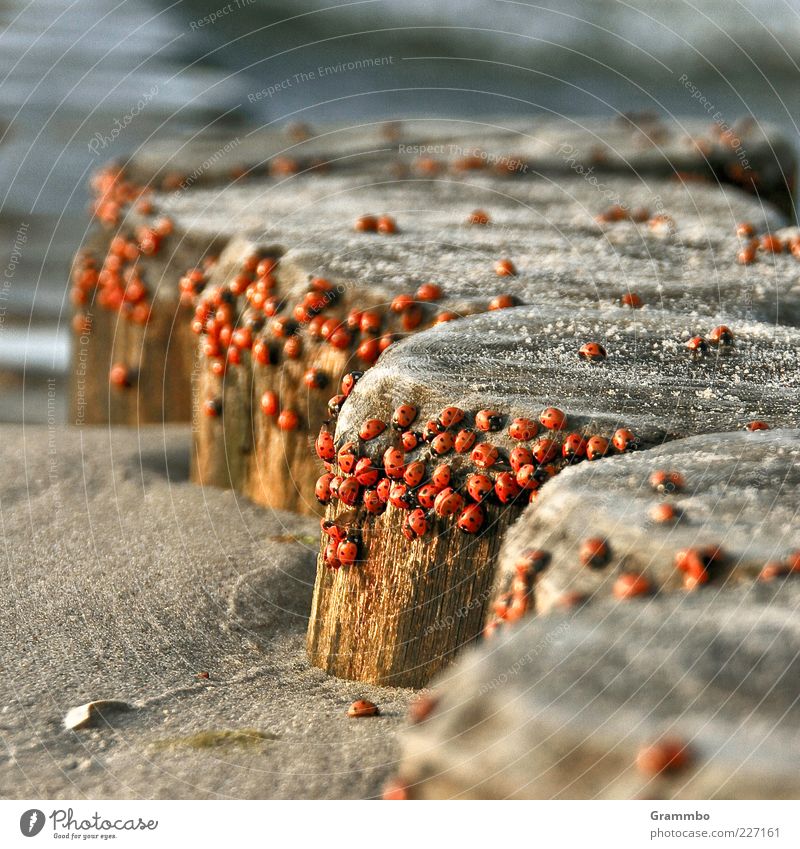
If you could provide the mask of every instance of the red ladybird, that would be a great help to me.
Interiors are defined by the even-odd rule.
[[[522,466],[516,474],[516,482],[521,489],[533,492],[539,489],[547,476],[542,467],[538,468],[530,463]]]
[[[562,443],[562,456],[568,461],[573,462],[584,457],[586,453],[586,441],[580,433],[570,433],[564,439]]]
[[[362,341],[356,349],[356,355],[360,361],[368,365],[374,364],[380,356],[380,346],[378,340],[374,339],[368,339]]]
[[[341,393],[346,397],[348,397],[357,383],[363,375],[363,372],[359,371],[351,371],[342,378],[341,385]]]
[[[431,450],[433,454],[441,456],[448,453],[453,450],[454,444],[454,438],[451,432],[443,432],[436,436],[431,443]]]
[[[480,530],[485,521],[485,512],[483,508],[480,504],[470,504],[461,512],[457,521],[458,528],[465,533],[474,534]]]
[[[285,431],[294,431],[299,427],[300,421],[298,414],[294,410],[288,409],[284,409],[279,415],[277,424],[280,430]]]
[[[508,276],[514,276],[517,272],[514,263],[509,259],[500,259],[495,264],[495,273],[499,276],[503,277]]]
[[[364,492],[363,499],[363,505],[367,512],[374,515],[380,515],[386,508],[386,503],[381,498],[376,489],[369,489]]]
[[[432,509],[435,503],[435,499],[439,491],[431,482],[420,487],[416,494],[418,503],[425,509]]]
[[[488,311],[495,311],[510,308],[516,306],[519,302],[515,296],[506,293],[497,295],[490,300],[488,306]]]
[[[423,429],[423,437],[428,442],[432,442],[435,437],[445,431],[445,428],[436,420],[431,420],[426,423]]]
[[[329,414],[333,418],[338,417],[346,397],[344,394],[337,394],[330,399],[327,406]]]
[[[509,455],[509,462],[512,469],[516,474],[523,465],[532,464],[533,462],[533,455],[530,449],[524,446],[516,446],[511,451]]]
[[[373,418],[363,422],[359,431],[359,435],[362,440],[367,441],[374,439],[381,435],[386,428],[386,423],[378,419]]]
[[[330,432],[323,426],[318,435],[315,445],[317,456],[324,461],[333,461],[336,455],[333,438]]]
[[[434,283],[429,282],[421,284],[418,288],[415,296],[418,301],[428,302],[438,300],[442,298],[443,292],[440,286]]]
[[[600,344],[596,342],[590,342],[582,345],[579,350],[579,357],[584,360],[592,362],[599,362],[606,359],[607,353],[604,347]]]
[[[734,334],[728,326],[724,325],[720,325],[716,327],[709,333],[708,338],[709,343],[723,347],[732,345],[734,340]]]
[[[131,370],[123,364],[117,363],[110,368],[109,377],[110,383],[118,388],[129,388],[132,384]]]
[[[581,544],[579,550],[579,559],[583,565],[592,568],[601,568],[608,563],[610,556],[610,551],[607,543],[603,538],[597,537],[592,537],[584,540]]]
[[[488,443],[482,443],[475,447],[471,454],[471,460],[478,468],[486,469],[496,464],[499,459],[499,452],[496,447]]]
[[[206,416],[213,418],[219,417],[221,415],[223,407],[222,402],[220,398],[212,398],[206,400],[203,405],[203,409]]]
[[[466,483],[467,492],[474,502],[479,502],[486,498],[494,489],[492,480],[487,475],[479,473],[475,473],[467,476]]]
[[[515,475],[509,472],[503,472],[497,475],[494,485],[495,494],[498,500],[503,504],[507,504],[513,501],[521,493],[521,488],[517,483]]]
[[[694,336],[686,342],[686,348],[692,355],[697,357],[705,355],[708,351],[709,348],[708,343],[702,336]]]
[[[444,518],[455,514],[462,510],[464,501],[462,496],[451,487],[448,487],[438,493],[435,499],[434,506],[435,512],[439,517]]]
[[[399,509],[410,509],[411,505],[411,497],[407,486],[403,483],[394,483],[391,485],[388,502]]]
[[[337,460],[339,468],[344,474],[351,474],[355,467],[358,456],[357,446],[355,442],[349,441],[344,444],[339,450],[337,456]]]
[[[342,566],[337,556],[337,552],[339,543],[332,541],[326,545],[323,556],[324,564],[331,569],[338,569]]]
[[[418,447],[418,446],[422,440],[421,434],[408,430],[403,432],[400,439],[402,447],[406,451],[411,451]]]
[[[416,508],[409,513],[405,521],[405,525],[415,537],[421,537],[425,535],[429,529],[429,525],[426,512],[420,508]]]
[[[451,427],[461,422],[464,418],[465,414],[463,410],[457,407],[451,407],[453,406],[443,409],[438,418],[438,419],[443,428],[447,428]]]
[[[279,410],[279,399],[277,394],[273,391],[265,391],[261,397],[260,405],[263,413],[268,416],[274,416],[278,414]]]
[[[375,232],[377,229],[377,218],[372,215],[361,215],[356,221],[353,228],[358,232]]]
[[[475,417],[475,425],[478,430],[485,432],[496,432],[502,429],[503,423],[503,415],[495,410],[487,409],[478,412]]]
[[[408,486],[412,488],[418,487],[424,479],[426,474],[426,467],[424,463],[420,461],[415,461],[408,465],[403,475],[403,479]]]
[[[632,431],[626,428],[619,428],[614,433],[611,441],[614,448],[621,453],[638,448],[638,439]]]
[[[546,428],[550,430],[560,430],[564,428],[566,424],[567,418],[565,412],[553,407],[549,407],[542,411],[539,417],[540,423]]]
[[[462,429],[456,436],[454,444],[455,446],[455,450],[459,453],[465,453],[469,451],[475,443],[476,439],[476,433],[469,429]]]
[[[376,334],[380,333],[382,323],[382,319],[379,313],[369,310],[362,312],[359,323],[359,328],[363,334]]]
[[[388,503],[389,495],[391,487],[391,481],[387,478],[382,478],[376,486],[375,491],[378,497],[383,504]]]
[[[358,540],[354,537],[349,535],[344,541],[340,542],[337,548],[337,557],[342,566],[351,566],[358,560],[359,552],[359,547]]]
[[[376,484],[380,476],[380,472],[373,464],[372,460],[368,457],[362,457],[357,462],[355,466],[354,476],[357,482],[363,487],[371,487]]]
[[[305,372],[303,380],[307,388],[312,389],[323,389],[327,383],[327,376],[317,368],[310,368]]]
[[[332,473],[327,473],[319,477],[315,486],[315,495],[318,501],[322,504],[328,504],[331,498],[330,484],[334,476]]]
[[[531,447],[531,451],[534,461],[540,465],[548,463],[555,459],[558,455],[559,449],[555,441],[547,438],[539,438]]]
[[[627,293],[621,297],[621,304],[632,309],[637,309],[643,307],[643,299],[636,293]]]
[[[770,428],[769,424],[762,420],[755,420],[746,424],[745,426],[747,430],[752,432],[769,430]]]
[[[396,430],[404,431],[409,428],[417,417],[418,411],[414,405],[408,404],[401,404],[394,412],[392,418],[392,425]]]
[[[656,470],[650,475],[649,482],[651,487],[655,490],[661,493],[670,493],[677,492],[683,489],[685,485],[685,481],[683,477],[679,472],[675,471]]]
[[[360,493],[360,487],[358,481],[353,477],[348,477],[341,482],[338,487],[337,494],[340,501],[348,506],[353,506],[357,503]]]
[[[534,420],[527,418],[515,418],[509,427],[508,433],[510,438],[519,441],[530,441],[538,433],[538,424]]]
[[[438,492],[450,485],[452,475],[452,471],[450,466],[444,463],[437,466],[434,470],[431,476],[431,482]]]
[[[388,448],[383,456],[384,468],[388,477],[396,479],[401,478],[405,470],[405,459],[404,452],[397,448]]]
[[[609,447],[609,441],[603,437],[599,436],[591,436],[586,444],[586,458],[591,461],[600,459],[608,453]]]

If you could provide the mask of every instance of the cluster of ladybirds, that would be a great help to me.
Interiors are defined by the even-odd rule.
[[[795,235],[785,240],[771,233],[756,236],[755,227],[749,222],[740,222],[736,228],[736,234],[739,238],[740,248],[736,260],[741,264],[751,264],[757,261],[759,254],[772,257],[786,253],[792,255],[795,259],[800,260],[800,235]]]
[[[653,230],[674,230],[674,221],[671,216],[664,213],[651,214],[650,210],[646,208],[636,208],[632,209],[622,204],[613,204],[594,217],[598,223],[617,223],[625,221],[636,223],[646,223]]]
[[[98,170],[91,178],[89,187],[93,197],[90,207],[90,213],[106,227],[117,226],[127,207],[134,203],[138,204],[137,209],[144,214],[151,214],[152,206],[148,197],[150,190],[133,182],[126,177],[124,169],[112,165]]]
[[[485,525],[489,503],[504,507],[533,500],[541,485],[565,466],[584,460],[596,460],[613,452],[622,453],[639,447],[637,439],[631,430],[619,427],[610,440],[600,435],[585,436],[577,432],[567,432],[567,415],[554,407],[543,409],[537,420],[524,417],[510,419],[496,410],[485,409],[472,414],[455,406],[447,407],[417,430],[418,409],[408,402],[397,407],[389,423],[379,419],[367,419],[360,427],[357,440],[348,441],[337,448],[327,422],[322,426],[316,441],[316,453],[327,468],[314,487],[317,498],[324,505],[336,500],[346,507],[380,516],[389,505],[405,513],[401,531],[410,541],[427,535],[434,519],[453,519],[462,533],[477,534]],[[329,520],[322,527],[329,539],[323,559],[332,569],[358,560],[360,535],[357,529]],[[354,371],[343,378],[340,394],[331,399],[328,410],[335,417],[361,375]],[[380,460],[368,455],[368,444],[392,426],[395,443],[384,451]],[[504,430],[515,446],[508,452],[485,440],[489,434]]]
[[[697,335],[690,338],[686,343],[686,347],[690,354],[696,357],[703,357],[709,353],[713,348],[722,353],[728,352],[732,349],[734,342],[734,335],[732,330],[726,325],[719,325],[712,329],[707,336]]]

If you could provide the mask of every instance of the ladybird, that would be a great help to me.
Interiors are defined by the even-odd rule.
[[[720,325],[711,330],[708,336],[708,342],[713,345],[717,345],[721,347],[727,347],[732,345],[734,340],[734,334],[728,326],[724,325]]]
[[[419,443],[423,440],[421,434],[409,430],[403,432],[400,439],[402,447],[406,451],[411,451],[418,447]]]
[[[401,404],[394,412],[392,418],[392,426],[397,430],[403,431],[408,429],[413,423],[417,417],[418,411],[414,405],[408,404]]]
[[[650,475],[649,482],[652,489],[661,493],[671,493],[681,491],[685,485],[685,481],[683,477],[679,472],[675,471],[656,470]]]
[[[760,243],[760,247],[763,251],[777,254],[782,252],[784,248],[784,245],[781,239],[771,234],[768,234],[761,237]]]
[[[499,459],[499,452],[496,447],[487,443],[482,443],[474,448],[470,456],[472,462],[480,468],[486,469],[496,464]]]
[[[342,350],[349,348],[352,342],[352,335],[342,326],[338,326],[330,335],[327,340],[332,347]]]
[[[708,353],[709,347],[708,342],[701,336],[694,336],[686,342],[686,348],[692,355],[697,357],[702,356]]]
[[[496,432],[502,429],[503,425],[503,415],[495,410],[486,409],[478,412],[475,417],[475,425],[478,430],[485,432]]]
[[[361,342],[356,349],[356,355],[360,361],[368,365],[374,364],[379,357],[381,352],[378,340],[374,339],[368,339]]]
[[[349,441],[342,445],[337,454],[337,460],[339,468],[344,474],[351,474],[355,467],[358,457],[356,442]]]
[[[418,301],[429,302],[435,301],[441,299],[443,296],[443,292],[440,286],[434,283],[429,283],[420,284],[417,290],[415,296]]]
[[[323,426],[318,435],[315,445],[316,454],[322,461],[333,461],[336,455],[333,438],[330,432]]]
[[[457,407],[452,406],[444,409],[439,415],[438,420],[443,428],[448,428],[460,423],[464,418],[465,414],[463,410]]]
[[[396,222],[391,216],[385,215],[381,215],[377,220],[376,228],[378,233],[386,235],[389,234],[395,234],[398,230]]]
[[[508,431],[510,438],[519,441],[530,441],[538,433],[538,423],[532,419],[526,418],[515,418],[510,425]]]
[[[425,509],[432,509],[435,504],[435,499],[439,491],[431,482],[420,487],[416,494],[418,503]]]
[[[466,223],[470,225],[487,225],[491,222],[489,216],[483,209],[475,209],[467,216]]]
[[[524,446],[515,446],[511,451],[509,455],[509,462],[512,469],[516,474],[522,466],[534,463],[533,462],[533,455],[530,449]]]
[[[608,544],[603,538],[597,537],[591,537],[583,540],[579,548],[578,556],[582,564],[590,568],[601,568],[608,564],[610,556],[610,552]]]
[[[374,439],[381,435],[386,428],[386,423],[378,419],[368,419],[362,423],[359,431],[359,435],[362,440],[367,441]]]
[[[359,324],[360,331],[365,334],[379,334],[382,326],[382,316],[377,312],[372,310],[368,310],[361,313]]]
[[[324,550],[323,560],[325,565],[329,568],[335,570],[341,568],[341,563],[337,556],[338,543],[331,541],[326,546]]]
[[[609,449],[609,442],[606,438],[599,436],[591,436],[586,443],[586,456],[588,460],[592,461],[600,459],[608,453]]]
[[[352,371],[342,377],[341,386],[341,392],[346,398],[350,395],[357,383],[363,375],[363,371]]]
[[[488,304],[488,311],[495,311],[510,308],[518,305],[519,301],[513,295],[507,294],[499,294],[491,299]]]
[[[455,320],[459,317],[457,314],[451,311],[444,311],[439,313],[434,321],[434,324],[440,324]]]
[[[437,494],[434,503],[434,508],[437,515],[442,518],[453,515],[462,510],[464,501],[462,496],[451,487],[448,487]]]
[[[623,453],[630,450],[636,450],[639,446],[638,440],[632,431],[626,428],[619,428],[614,433],[611,441],[613,446],[618,452]]]
[[[375,489],[376,494],[383,504],[387,504],[391,487],[391,482],[387,477],[380,480]]]
[[[620,300],[621,305],[633,309],[637,309],[643,307],[643,300],[638,294],[629,292],[623,295]]]
[[[636,597],[647,595],[653,590],[648,579],[642,575],[631,573],[622,573],[616,580],[611,591],[617,599],[625,600]]]
[[[327,382],[327,376],[317,368],[310,368],[305,372],[303,380],[306,387],[313,390],[326,388]]]
[[[580,358],[583,360],[593,362],[599,362],[605,360],[607,356],[606,349],[600,344],[596,342],[588,342],[581,346],[578,353]]]
[[[334,521],[326,519],[322,519],[320,523],[323,533],[338,543],[345,538],[346,532]]]
[[[289,409],[285,409],[279,414],[277,423],[280,430],[287,432],[296,430],[299,427],[300,421],[298,414],[293,410]]]
[[[754,263],[757,259],[756,248],[752,244],[741,249],[737,255],[737,263],[746,265]]]
[[[745,427],[748,431],[754,432],[759,431],[765,431],[771,429],[768,423],[762,420],[755,420],[746,424]]]
[[[755,229],[751,222],[740,222],[736,227],[736,235],[742,238],[752,238],[755,233]]]
[[[213,399],[208,399],[204,402],[203,409],[206,416],[214,418],[218,417],[221,415],[223,407],[222,402],[220,398],[211,398]]]
[[[454,444],[454,438],[452,433],[446,431],[435,436],[431,443],[431,450],[433,454],[441,456],[448,453],[453,450]]]
[[[475,534],[480,530],[485,521],[485,512],[483,508],[480,504],[468,504],[461,512],[457,521],[457,525],[460,530],[469,534]]]
[[[405,520],[405,526],[417,537],[421,537],[425,535],[429,528],[429,524],[425,510],[420,508],[416,508],[409,513]]]
[[[332,473],[326,473],[319,477],[315,486],[315,495],[318,501],[323,505],[328,504],[331,498],[330,484],[334,476]]]
[[[358,481],[353,477],[348,477],[341,482],[336,493],[340,501],[348,506],[353,506],[357,503],[360,493],[360,487]]]
[[[380,472],[374,465],[370,457],[361,457],[355,465],[354,476],[357,482],[363,487],[371,487],[376,484],[380,476]]]
[[[642,774],[648,777],[654,777],[664,773],[676,772],[686,768],[691,762],[692,758],[689,750],[685,743],[676,739],[664,739],[639,749],[636,759],[637,768]]]
[[[450,485],[452,475],[452,471],[450,466],[444,463],[437,466],[434,470],[431,476],[431,482],[438,492]]]
[[[436,436],[444,432],[445,428],[436,420],[431,420],[424,425],[423,432],[423,437],[428,442],[432,442]]]
[[[407,293],[403,293],[395,296],[390,305],[390,311],[397,313],[401,313],[408,309],[414,302],[413,296]]]
[[[412,488],[418,487],[424,479],[426,474],[426,467],[424,463],[420,461],[416,461],[411,463],[407,466],[403,475],[403,479],[408,486]]]
[[[549,553],[541,549],[528,549],[522,553],[516,563],[515,567],[517,571],[523,570],[533,575],[538,575],[545,571],[550,562],[551,556]]]
[[[675,568],[684,573],[684,588],[693,589],[710,581],[709,567],[711,563],[708,552],[700,548],[693,548],[679,550],[676,554],[674,560]]]
[[[502,277],[511,276],[515,276],[517,272],[514,263],[509,259],[500,259],[495,264],[494,268],[496,275]]]
[[[467,477],[466,482],[467,494],[476,502],[480,502],[493,492],[493,482],[486,474],[474,473]]]
[[[133,382],[131,370],[123,364],[116,363],[110,370],[109,375],[109,382],[118,388],[130,388]]]
[[[423,320],[424,314],[420,306],[416,304],[412,304],[408,308],[404,310],[401,316],[401,326],[404,331],[409,332],[417,328]]]
[[[663,502],[653,506],[649,512],[650,519],[654,522],[660,524],[668,524],[673,523],[678,520],[679,514],[675,507],[671,504]]]
[[[356,221],[353,228],[358,232],[375,232],[377,229],[377,218],[372,215],[361,215]]]
[[[522,466],[516,474],[516,482],[521,489],[532,492],[538,490],[547,477],[542,467],[538,468],[532,464],[527,464]]]
[[[384,468],[388,477],[396,479],[403,477],[405,469],[405,459],[404,452],[397,448],[390,448],[385,451],[383,456]]]
[[[457,434],[454,442],[455,450],[459,453],[467,453],[475,443],[476,439],[476,433],[469,429],[462,429]]]
[[[408,717],[410,724],[418,724],[428,718],[438,706],[439,698],[436,694],[430,693],[426,693],[417,697],[409,704],[408,713]]]
[[[380,515],[386,508],[386,504],[379,495],[376,489],[367,489],[363,495],[363,505],[367,512],[373,515]]]
[[[343,566],[351,566],[358,560],[359,554],[359,547],[358,540],[354,537],[349,535],[346,539],[338,544],[336,555],[338,559]]]
[[[498,474],[495,480],[494,487],[495,495],[502,504],[508,504],[517,498],[521,491],[521,487],[517,483],[515,475],[509,472],[503,472]]]
[[[562,445],[562,455],[567,461],[572,462],[582,459],[586,453],[586,440],[582,437],[580,433],[570,433],[564,439]]]
[[[400,509],[411,509],[411,497],[407,486],[403,483],[395,483],[391,485],[389,496],[389,503]]]
[[[758,580],[768,582],[790,574],[791,569],[784,563],[772,560],[764,564],[758,575]]]
[[[531,447],[531,451],[534,461],[539,464],[543,465],[552,461],[558,456],[559,448],[555,441],[547,438],[539,438]]]
[[[550,430],[560,430],[564,428],[566,424],[567,418],[566,414],[562,411],[553,407],[548,407],[540,414],[539,419],[540,423],[546,428]]]
[[[327,408],[329,413],[332,418],[337,418],[341,410],[342,407],[347,397],[343,394],[337,394],[331,398],[328,402]]]

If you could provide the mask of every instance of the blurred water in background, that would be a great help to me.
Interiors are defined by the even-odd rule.
[[[67,368],[70,309],[66,295],[69,262],[88,225],[86,184],[89,173],[104,159],[125,157],[153,136],[190,134],[213,123],[361,120],[426,115],[481,118],[505,114],[611,114],[633,110],[707,118],[710,111],[691,95],[697,89],[728,123],[747,114],[779,124],[791,139],[800,137],[796,122],[800,97],[800,0],[629,0],[563,0],[532,3],[507,0],[359,0],[343,3],[308,0],[183,0],[162,6],[148,0],[0,0],[0,194],[0,239],[3,282],[0,288],[0,420],[36,420],[62,416],[63,393],[51,390]]]

